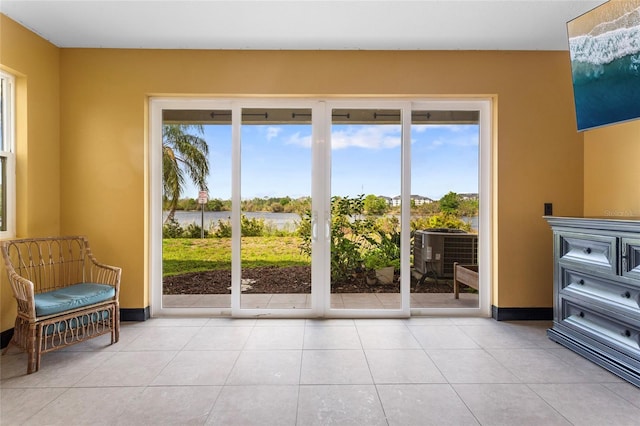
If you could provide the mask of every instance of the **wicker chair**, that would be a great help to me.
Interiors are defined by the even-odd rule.
[[[28,353],[27,375],[39,370],[41,354],[82,342],[107,333],[111,333],[111,345],[119,340],[119,291],[121,275],[121,268],[99,264],[93,256],[87,239],[82,236],[70,236],[11,240],[1,242],[1,249],[10,283],[18,306],[13,336],[3,355],[12,343]]]

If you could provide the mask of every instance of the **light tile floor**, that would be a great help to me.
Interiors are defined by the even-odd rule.
[[[358,425],[640,425],[640,390],[551,341],[544,334],[549,322],[497,322],[491,319],[418,317],[404,320],[297,320],[208,318],[154,319],[140,323],[122,323],[121,341],[111,347],[107,336],[43,356],[40,372],[25,376],[26,356],[13,348],[0,361],[0,423],[4,425],[27,424],[93,425],[100,424],[151,425],[173,424],[260,425],[316,425],[335,424]]]

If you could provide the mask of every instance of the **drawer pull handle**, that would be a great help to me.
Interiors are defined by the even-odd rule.
[[[580,279],[578,282],[579,285],[584,285],[585,283],[584,279]]]
[[[629,330],[625,330],[624,334],[626,337],[630,337],[631,336],[631,332]]]
[[[592,251],[591,248],[588,247],[583,250],[586,255],[591,254]]]
[[[624,297],[628,299],[632,296],[631,295],[629,291],[627,291],[623,294],[623,298]]]

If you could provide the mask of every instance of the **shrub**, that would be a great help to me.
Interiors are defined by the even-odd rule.
[[[203,234],[202,231],[202,227],[201,227],[194,222],[190,224],[189,224],[183,232],[183,238],[201,238]],[[207,238],[209,234],[209,233],[205,228],[204,233],[204,237]]]
[[[398,218],[394,216],[380,219],[376,222],[374,233],[367,237],[370,244],[370,249],[364,253],[364,264],[367,269],[377,269],[384,267],[393,266],[396,270],[400,270],[400,245],[401,237]]]
[[[242,215],[241,220],[241,235],[246,237],[257,236],[262,236],[264,232],[265,228],[265,223],[264,219],[254,218],[248,218],[244,215]]]
[[[342,197],[332,197],[331,204],[331,282],[341,282],[350,276],[361,267],[363,255],[371,246],[372,234],[375,230],[375,220],[364,217],[364,205],[363,194],[356,198]],[[302,216],[298,229],[298,234],[302,237],[301,252],[311,256],[311,214],[308,209]]]
[[[301,215],[301,219],[299,223],[297,228],[296,233],[302,240],[300,244],[300,252],[308,256],[311,256],[311,234],[312,230],[311,223],[311,211],[307,209]]]
[[[163,225],[163,238],[181,238],[184,231],[180,225],[175,218],[171,218],[171,220]]]
[[[278,228],[273,222],[269,221],[265,221],[263,235],[261,236],[284,237],[289,236],[293,236],[297,235],[297,231],[291,231],[289,225],[282,229]]]
[[[471,228],[470,224],[466,222],[457,216],[452,214],[442,212],[437,214],[433,215],[428,218],[427,227],[422,229],[434,229],[438,228],[459,229],[466,231],[469,231]]]
[[[247,218],[244,214],[241,217],[241,235],[244,237],[257,237],[269,235],[285,235],[285,233],[281,233],[272,226],[267,226],[264,219],[258,218]],[[214,228],[213,234],[219,238],[230,238],[232,235],[232,229],[231,220],[219,220]]]
[[[232,236],[232,232],[231,221],[227,219],[228,220],[218,220],[216,227],[215,225],[214,235],[219,238],[229,238]]]

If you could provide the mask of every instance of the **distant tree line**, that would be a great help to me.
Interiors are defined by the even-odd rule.
[[[439,200],[419,205],[412,201],[411,208],[412,214],[427,216],[442,212],[459,217],[473,217],[478,214],[479,204],[477,198],[464,198],[454,192],[449,192]],[[257,197],[241,201],[241,211],[248,212],[296,213],[300,215],[311,209],[311,197],[294,198],[288,197],[269,197],[261,198]],[[365,214],[372,215],[399,214],[401,206],[391,206],[384,197],[368,194],[363,201],[363,210]],[[205,207],[205,211],[231,211],[232,207],[231,200],[216,199],[209,200]],[[184,198],[177,201],[174,208],[179,211],[193,211],[201,208],[196,198]],[[165,210],[169,207],[165,202]]]
[[[262,212],[285,213],[296,213],[301,214],[311,207],[311,197],[303,197],[295,199],[288,197],[279,197],[255,198],[241,201],[241,210],[244,212]],[[232,200],[224,200],[215,198],[208,201],[205,205],[205,211],[231,211],[232,207]],[[182,198],[176,204],[176,211],[189,211],[200,210],[201,207],[196,198]],[[165,202],[165,209],[169,206]]]

